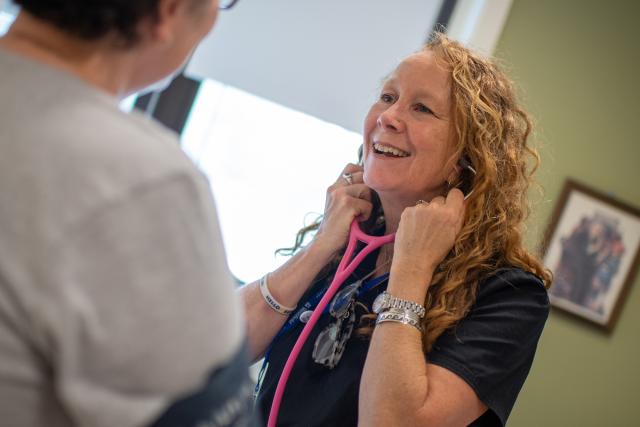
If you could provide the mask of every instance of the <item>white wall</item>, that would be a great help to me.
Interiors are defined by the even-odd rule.
[[[230,11],[220,13],[219,21],[213,33],[197,50],[186,72],[192,76],[211,78],[355,131],[361,132],[363,118],[376,95],[381,81],[403,57],[419,49],[431,30],[441,6],[442,0],[331,0],[315,1],[293,0],[242,0]]]
[[[459,41],[474,50],[486,56],[492,55],[506,21],[512,4],[512,0],[458,0],[454,12],[451,17],[447,33],[451,37]]]

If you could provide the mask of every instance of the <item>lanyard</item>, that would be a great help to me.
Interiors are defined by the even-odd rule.
[[[338,267],[334,278],[298,337],[285,364],[276,388],[267,424],[268,427],[276,427],[278,414],[288,379],[295,363],[305,343],[324,310],[346,279],[353,273],[358,265],[372,252],[383,245],[394,241],[395,233],[383,236],[371,236],[364,233],[360,228],[358,222],[354,219],[351,226],[347,247]],[[366,244],[359,253],[354,256],[356,245],[358,241]]]
[[[266,372],[269,362],[270,353],[274,344],[279,338],[287,333],[295,327],[299,322],[302,323],[300,317],[304,312],[314,310],[327,290],[323,288],[310,297],[296,313],[289,318],[287,322],[283,325],[270,344],[266,351],[254,391],[254,400],[256,399],[261,387],[264,375]],[[369,291],[385,281],[389,277],[389,273],[385,273],[379,277],[367,280],[361,285],[356,294],[356,298],[361,295],[365,294]],[[324,315],[329,311],[330,306],[328,303],[323,312]]]
[[[272,343],[280,337],[292,329],[300,320],[300,316],[306,311],[313,311],[326,291],[326,289],[321,289],[321,290],[308,299],[305,303],[283,326],[275,337]],[[390,273],[385,273],[385,274],[373,279],[368,280],[362,284],[356,294],[356,298],[362,294],[366,293],[373,288],[377,286],[387,279]],[[323,309],[323,314],[329,313],[330,306],[328,305]]]

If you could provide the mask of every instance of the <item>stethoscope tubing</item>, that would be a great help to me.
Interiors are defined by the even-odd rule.
[[[380,236],[371,236],[364,233],[355,219],[351,225],[347,248],[338,266],[333,280],[300,334],[286,362],[276,388],[268,420],[267,427],[276,427],[276,422],[286,385],[294,365],[300,353],[312,330],[321,316],[325,308],[343,283],[354,271],[357,267],[369,254],[383,245],[394,242],[395,234]],[[365,247],[351,260],[358,241],[365,243]]]

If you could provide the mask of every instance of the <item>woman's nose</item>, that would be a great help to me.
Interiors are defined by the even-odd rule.
[[[377,125],[383,129],[396,132],[400,132],[404,130],[404,122],[402,119],[399,109],[398,104],[395,104],[390,106],[378,116]]]

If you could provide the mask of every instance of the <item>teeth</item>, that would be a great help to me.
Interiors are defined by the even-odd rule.
[[[405,157],[409,156],[409,153],[403,151],[396,148],[375,143],[373,146],[375,150],[380,152],[385,153],[391,154],[398,157]]]

